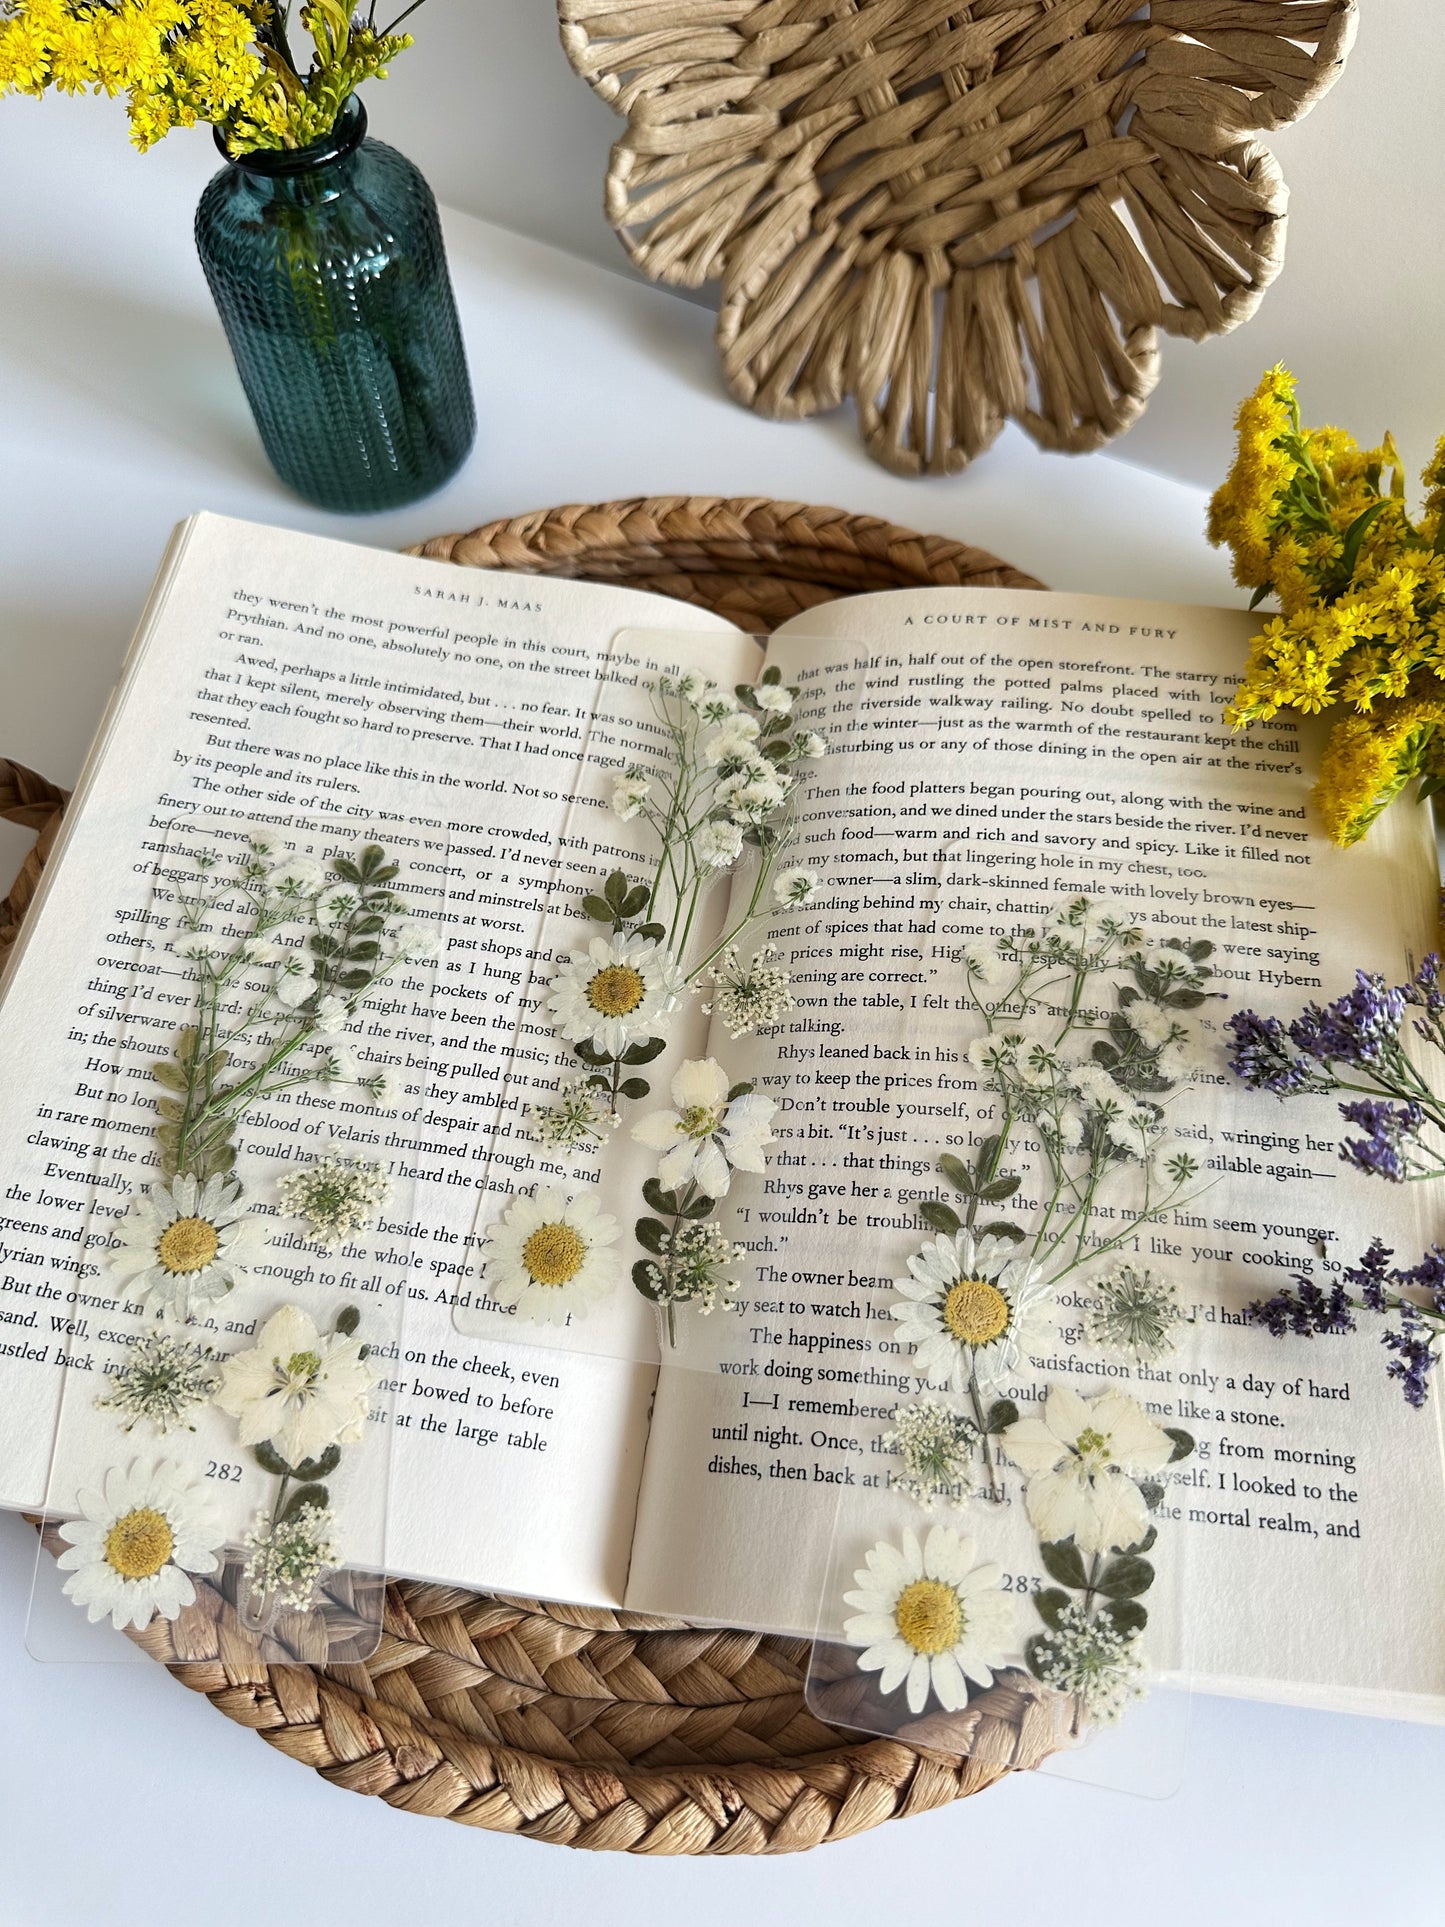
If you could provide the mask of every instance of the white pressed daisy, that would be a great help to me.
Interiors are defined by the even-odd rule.
[[[255,1347],[229,1356],[224,1362],[214,1404],[238,1422],[239,1444],[249,1447],[268,1441],[289,1465],[296,1466],[333,1446],[361,1440],[377,1375],[363,1354],[365,1345],[351,1333],[321,1333],[313,1320],[297,1306],[287,1305],[275,1313],[263,1327]]]
[[[932,1386],[961,1385],[974,1375],[982,1385],[1005,1375],[1017,1361],[1020,1332],[1048,1290],[1034,1261],[1012,1255],[1016,1248],[1009,1240],[963,1228],[954,1235],[942,1234],[928,1242],[908,1261],[909,1279],[895,1281],[903,1300],[890,1306],[902,1338],[914,1348],[914,1367]]]
[[[705,762],[712,767],[743,760],[751,760],[760,728],[756,719],[745,712],[738,711],[727,716],[702,743],[702,752]]]
[[[632,1126],[632,1139],[662,1153],[657,1179],[665,1189],[678,1191],[693,1181],[704,1195],[716,1199],[727,1194],[734,1169],[761,1173],[765,1168],[764,1148],[773,1141],[770,1125],[778,1104],[772,1099],[748,1093],[729,1101],[730,1080],[725,1070],[712,1058],[684,1063],[673,1078],[670,1087],[675,1109],[651,1113]]]
[[[743,828],[729,821],[709,820],[699,830],[694,838],[693,849],[698,862],[706,868],[723,868],[734,862],[741,853],[743,846]]]
[[[753,698],[759,709],[768,714],[785,715],[791,712],[793,699],[791,691],[780,683],[762,683],[753,689]]]
[[[817,892],[819,879],[805,867],[795,866],[781,872],[774,880],[773,891],[775,902],[781,907],[800,907],[810,902]]]
[[[571,1043],[585,1042],[612,1057],[620,1056],[630,1045],[658,1035],[686,986],[683,974],[669,951],[650,939],[631,934],[609,938],[594,937],[584,950],[570,953],[559,967],[548,990],[546,1010],[560,1037]]]
[[[502,1305],[514,1305],[520,1316],[539,1323],[562,1324],[571,1316],[582,1317],[615,1287],[617,1272],[617,1221],[601,1211],[594,1196],[584,1193],[572,1197],[557,1188],[539,1187],[533,1195],[515,1197],[505,1212],[488,1227],[485,1271],[488,1293]]]
[[[1029,1518],[1045,1543],[1071,1537],[1082,1552],[1093,1554],[1137,1544],[1149,1528],[1149,1509],[1133,1475],[1152,1476],[1169,1464],[1174,1443],[1133,1398],[1111,1391],[1089,1401],[1064,1385],[1049,1390],[1042,1417],[1022,1418],[999,1435],[1002,1448],[1028,1479],[1025,1498]]]
[[[639,814],[651,790],[651,780],[634,772],[617,777],[614,783],[611,800],[614,813],[623,821],[630,821]]]
[[[901,1548],[880,1541],[867,1555],[866,1566],[854,1573],[856,1590],[844,1595],[846,1603],[859,1609],[843,1626],[846,1642],[864,1648],[858,1662],[860,1670],[879,1673],[879,1689],[885,1696],[905,1684],[908,1708],[915,1716],[923,1711],[931,1688],[943,1710],[958,1711],[967,1704],[969,1679],[985,1689],[993,1684],[994,1672],[1008,1664],[1014,1617],[1013,1602],[1000,1591],[1001,1567],[993,1562],[974,1565],[975,1543],[942,1525],[931,1528],[921,1548],[915,1534],[905,1530]]]
[[[62,1590],[96,1622],[108,1615],[117,1630],[145,1628],[156,1614],[171,1621],[197,1597],[191,1574],[216,1572],[223,1534],[213,1493],[191,1482],[178,1463],[161,1461],[108,1471],[101,1490],[83,1490],[76,1495],[83,1517],[60,1524],[58,1531],[69,1547],[58,1559],[58,1566],[71,1574]]]
[[[244,1210],[241,1188],[230,1178],[217,1175],[201,1184],[194,1176],[182,1175],[133,1195],[125,1217],[116,1228],[120,1246],[106,1261],[123,1292],[135,1294],[146,1304],[185,1321],[247,1279],[249,1269],[265,1240],[263,1224]]]

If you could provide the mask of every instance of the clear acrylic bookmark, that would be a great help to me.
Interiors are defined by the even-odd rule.
[[[753,1113],[777,1108],[728,1069],[736,1052],[718,1047],[708,1015],[737,923],[764,934],[783,850],[728,814],[732,769],[721,725],[748,739],[793,740],[716,659],[720,648],[739,654],[739,639],[688,632],[625,631],[614,638],[596,678],[571,789],[549,835],[498,823],[498,847],[524,833],[533,839],[522,877],[491,924],[462,886],[447,907],[450,920],[479,955],[467,1018],[475,1027],[475,1053],[456,1063],[453,1102],[465,1115],[476,1210],[454,1286],[454,1325],[469,1340],[654,1364],[677,1345],[680,1327],[736,1292],[740,1269],[721,1209],[733,1176],[726,1149]],[[640,687],[649,720],[638,722]]]
[[[238,1661],[341,1664],[374,1651],[382,1624],[395,1391],[412,1258],[417,1168],[406,1150],[422,1108],[401,1067],[429,1063],[431,939],[411,912],[399,868],[380,842],[297,821],[278,829],[245,819],[191,816],[137,825],[132,883],[116,914],[128,948],[91,1019],[107,1027],[75,1148],[76,1266],[53,1337],[64,1375],[26,1645],[40,1659],[141,1658],[138,1647],[97,1636],[106,1621],[167,1658],[220,1649]]]

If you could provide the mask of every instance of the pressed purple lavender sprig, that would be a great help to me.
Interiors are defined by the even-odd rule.
[[[1358,1329],[1355,1313],[1365,1311],[1393,1317],[1399,1322],[1381,1333],[1381,1344],[1394,1354],[1386,1366],[1387,1375],[1398,1380],[1407,1403],[1418,1409],[1426,1403],[1429,1376],[1438,1362],[1445,1339],[1445,1250],[1434,1244],[1416,1267],[1392,1267],[1393,1252],[1375,1239],[1357,1267],[1349,1269],[1326,1290],[1303,1276],[1267,1300],[1256,1301],[1246,1308],[1246,1315],[1277,1337],[1348,1333]],[[1411,1292],[1425,1294],[1423,1299],[1407,1295]],[[1355,1287],[1356,1297],[1345,1287]]]

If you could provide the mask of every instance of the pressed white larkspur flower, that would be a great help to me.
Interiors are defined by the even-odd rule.
[[[282,1606],[304,1611],[312,1605],[319,1580],[339,1562],[335,1514],[327,1507],[303,1506],[295,1514],[273,1525],[265,1512],[258,1515],[243,1539],[248,1552],[243,1567],[244,1577],[258,1594]]]
[[[856,1589],[844,1595],[845,1603],[858,1609],[842,1626],[845,1641],[863,1649],[858,1661],[860,1670],[879,1673],[879,1690],[886,1695],[905,1685],[908,1709],[915,1715],[922,1713],[931,1691],[945,1711],[958,1711],[967,1703],[969,1679],[984,1689],[992,1685],[995,1672],[1008,1664],[1014,1616],[1013,1601],[1000,1590],[1003,1569],[994,1561],[975,1565],[975,1543],[940,1525],[932,1527],[921,1547],[915,1534],[904,1531],[901,1548],[882,1541],[874,1546],[854,1576]]]
[[[295,1466],[333,1446],[361,1440],[377,1375],[362,1353],[366,1347],[353,1335],[336,1331],[322,1334],[312,1319],[297,1306],[287,1305],[276,1312],[263,1327],[255,1346],[225,1359],[214,1404],[237,1421],[239,1444],[249,1447],[268,1441],[288,1464]]]
[[[564,1081],[553,1104],[532,1106],[529,1115],[532,1132],[539,1142],[551,1148],[570,1151],[601,1142],[620,1120],[612,1109],[606,1092],[595,1087],[583,1076]]]
[[[899,1336],[914,1349],[914,1369],[933,1386],[961,1385],[974,1375],[982,1386],[1008,1373],[1017,1361],[1020,1334],[1047,1293],[1039,1267],[1031,1259],[1012,1256],[1016,1248],[1009,1240],[963,1228],[957,1234],[939,1234],[908,1260],[909,1278],[895,1281],[903,1299],[889,1307],[900,1328]]]
[[[350,1237],[373,1226],[392,1195],[392,1183],[384,1165],[329,1150],[313,1162],[282,1177],[278,1188],[279,1202],[287,1215],[304,1219],[307,1238],[326,1250],[336,1250]]]
[[[652,785],[650,779],[636,772],[630,772],[617,778],[614,783],[611,800],[614,813],[623,821],[630,821],[639,814],[650,793]]]
[[[785,716],[791,712],[793,700],[791,691],[779,682],[761,684],[752,689],[753,698],[759,709],[768,714]]]
[[[1081,1602],[1072,1601],[1059,1612],[1057,1625],[1041,1633],[1029,1642],[1029,1665],[1036,1678],[1059,1691],[1075,1695],[1096,1724],[1115,1724],[1131,1701],[1143,1695],[1139,1676],[1143,1667],[1140,1630],[1121,1631],[1105,1610],[1089,1616]]]
[[[812,900],[818,889],[818,878],[805,867],[796,866],[782,871],[773,881],[773,893],[775,901],[780,907],[801,907]]]
[[[183,1175],[133,1195],[127,1213],[116,1228],[119,1245],[106,1262],[121,1291],[138,1296],[147,1305],[183,1320],[226,1295],[236,1284],[244,1283],[266,1236],[262,1224],[245,1210],[240,1187],[231,1179],[217,1175],[202,1184],[193,1176]]]
[[[743,846],[743,830],[741,826],[730,821],[709,820],[698,830],[693,843],[694,853],[699,863],[707,868],[723,868],[734,862],[741,853]]]
[[[978,1488],[974,1460],[981,1433],[972,1420],[926,1393],[912,1404],[901,1404],[895,1409],[893,1427],[883,1435],[883,1445],[902,1456],[903,1474],[894,1476],[892,1483],[929,1511],[940,1496],[962,1502]]]
[[[618,1265],[616,1246],[619,1230],[616,1220],[601,1212],[595,1198],[585,1193],[574,1196],[553,1187],[539,1187],[533,1195],[515,1197],[503,1214],[488,1227],[484,1266],[488,1293],[504,1306],[514,1305],[521,1317],[540,1323],[563,1324],[570,1317],[582,1317],[615,1287]]]
[[[332,1035],[343,1028],[349,1015],[349,1008],[345,1000],[335,995],[326,995],[319,1000],[314,1019],[314,1029],[322,1035]]]
[[[661,1034],[685,987],[683,974],[670,952],[654,941],[630,934],[610,938],[594,937],[583,950],[570,953],[555,972],[547,994],[546,1012],[561,1038],[572,1043],[585,1042],[610,1056],[618,1056],[632,1044]]]
[[[191,1343],[157,1327],[141,1332],[111,1377],[105,1390],[96,1400],[97,1409],[114,1410],[122,1419],[123,1429],[128,1432],[145,1420],[162,1436],[177,1426],[195,1430],[187,1415],[209,1400],[218,1382],[219,1357],[207,1346]]]
[[[999,1436],[1002,1449],[1027,1478],[1025,1500],[1028,1516],[1045,1543],[1071,1537],[1082,1552],[1093,1554],[1135,1545],[1148,1531],[1150,1511],[1134,1477],[1149,1477],[1161,1471],[1172,1458],[1174,1443],[1133,1398],[1111,1391],[1089,1401],[1065,1386],[1055,1386],[1048,1393],[1042,1416],[1019,1419]]]
[[[743,966],[736,946],[728,945],[709,974],[713,1002],[704,1008],[710,1013],[715,1012],[734,1040],[777,1022],[796,1005],[790,989],[790,972],[769,960],[777,953],[774,946],[766,945],[754,953],[751,962]]]
[[[108,1615],[117,1630],[145,1628],[157,1614],[170,1621],[197,1598],[191,1575],[216,1572],[223,1533],[213,1492],[190,1480],[179,1464],[164,1461],[109,1470],[100,1490],[82,1490],[76,1495],[83,1517],[60,1524],[58,1534],[69,1546],[56,1563],[70,1574],[62,1590],[96,1622]]]
[[[684,1063],[673,1077],[670,1088],[675,1108],[649,1114],[632,1126],[632,1139],[662,1153],[657,1178],[664,1189],[677,1191],[694,1182],[705,1196],[718,1199],[729,1191],[733,1169],[759,1173],[766,1168],[765,1147],[772,1142],[771,1121],[777,1109],[776,1101],[750,1092],[729,1100],[730,1080],[725,1070],[711,1058]]]

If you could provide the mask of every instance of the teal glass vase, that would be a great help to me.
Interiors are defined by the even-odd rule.
[[[475,439],[475,411],[434,198],[419,171],[397,151],[368,137],[365,110],[353,95],[330,134],[301,150],[256,152],[228,161],[202,194],[196,217],[197,248],[266,452],[279,477],[305,499],[328,510],[358,514],[394,508],[428,495],[456,473]]]

